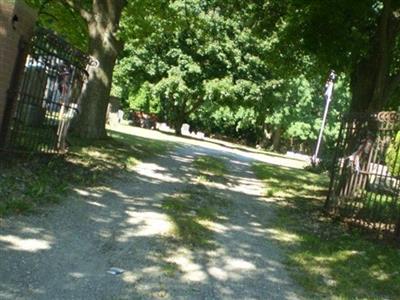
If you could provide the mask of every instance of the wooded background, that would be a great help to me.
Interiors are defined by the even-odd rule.
[[[122,99],[125,110],[140,110],[154,113],[177,129],[186,121],[195,129],[278,150],[299,150],[307,153],[311,152],[320,127],[324,106],[323,91],[326,78],[332,68],[340,75],[336,84],[326,129],[324,155],[330,155],[341,117],[347,111],[371,111],[397,109],[400,101],[400,33],[400,0],[331,1],[313,0],[267,0],[263,1],[203,0],[150,1],[146,0],[84,0],[29,0],[28,2],[39,9],[39,23],[58,32],[75,45],[86,51],[99,60],[100,67],[92,70],[79,124],[79,135],[88,138],[98,138],[105,135],[105,113],[110,93]]]

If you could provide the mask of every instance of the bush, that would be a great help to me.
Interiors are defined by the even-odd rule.
[[[386,158],[386,163],[388,167],[389,171],[393,176],[397,176],[400,175],[400,131],[399,131],[390,145],[387,151]]]

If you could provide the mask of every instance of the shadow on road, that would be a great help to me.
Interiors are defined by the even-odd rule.
[[[270,221],[273,216],[273,205],[261,196],[260,184],[251,171],[252,157],[242,151],[238,152],[219,146],[214,148],[207,144],[181,145],[175,152],[160,155],[145,162],[134,170],[125,170],[105,187],[79,187],[62,203],[36,215],[11,217],[0,222],[0,298],[5,299],[226,299],[295,299],[299,292],[288,277],[281,263],[282,255],[276,241],[276,237],[270,227]],[[228,204],[216,207],[217,218],[209,224],[198,222],[194,225],[208,232],[206,238],[213,247],[198,247],[182,243],[177,236],[171,236],[171,231],[183,225],[163,208],[164,200],[188,190],[195,189],[198,194],[195,201],[202,201],[202,196],[224,199]],[[201,155],[209,155],[222,158],[231,169],[224,182],[210,182],[206,187],[198,184],[192,164],[193,159]],[[111,266],[126,270],[122,275],[112,275],[106,272]],[[196,211],[194,211],[192,220],[196,221]]]

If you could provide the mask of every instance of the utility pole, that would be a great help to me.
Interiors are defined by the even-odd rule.
[[[325,100],[326,100],[324,113],[321,126],[317,143],[314,154],[311,159],[311,162],[313,166],[314,166],[318,165],[319,161],[318,155],[322,139],[324,129],[326,122],[329,106],[332,99],[332,96],[334,85],[335,80],[337,76],[334,70],[331,70],[325,85],[325,89],[324,96]]]

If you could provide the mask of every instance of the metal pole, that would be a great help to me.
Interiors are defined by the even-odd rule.
[[[326,122],[329,106],[332,99],[332,96],[334,84],[334,80],[336,79],[336,75],[334,71],[335,70],[332,70],[329,75],[328,79],[325,86],[326,87],[324,95],[324,97],[326,100],[325,108],[321,126],[317,143],[314,154],[311,159],[311,162],[313,166],[318,165],[319,161],[319,160],[318,156],[321,143],[324,129]]]

